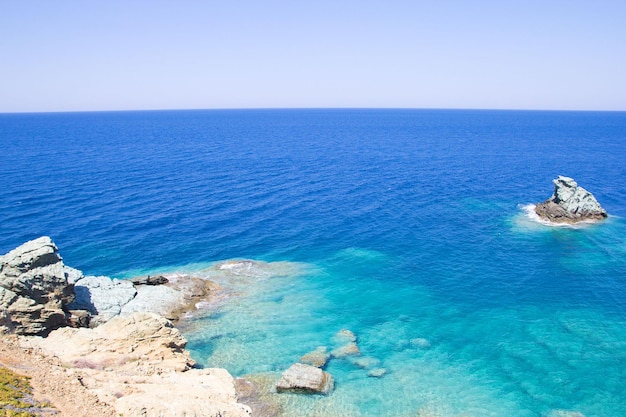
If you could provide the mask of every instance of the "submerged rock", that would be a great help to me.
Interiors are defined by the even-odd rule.
[[[350,356],[357,356],[361,354],[360,350],[358,346],[355,342],[350,342],[345,345],[339,347],[331,351],[331,357],[340,359]]]
[[[69,324],[69,315],[67,311],[67,305],[74,300],[73,285],[71,281],[82,275],[80,271],[67,267],[63,263],[56,246],[49,237],[44,236],[26,243],[0,257],[0,311],[4,312],[1,322],[5,323],[5,328],[10,329],[18,334],[29,335],[45,335],[51,331]]]
[[[593,195],[585,189],[579,186],[576,181],[568,177],[560,176],[554,180],[555,188],[552,197],[542,203],[536,204],[535,211],[540,218],[557,223],[575,223],[583,221],[594,221],[601,220],[607,217],[607,213],[600,205]]]
[[[554,409],[556,410],[552,410],[546,414],[546,417],[585,417],[585,415],[577,411]]]
[[[299,363],[295,363],[283,373],[281,378],[277,381],[275,385],[277,392],[290,392],[311,393],[328,394],[334,389],[334,378],[327,372],[323,371],[319,368],[312,366]]]
[[[383,368],[376,368],[371,370],[367,373],[368,378],[369,377],[380,378],[386,374],[387,373],[387,369]]]
[[[319,368],[323,368],[326,364],[330,358],[330,353],[328,352],[328,348],[324,346],[320,346],[314,350],[302,356],[299,360],[300,363],[310,365]]]
[[[365,357],[359,357],[352,360],[351,361],[353,364],[362,369],[372,369],[378,367],[381,363],[379,359],[372,357],[367,356]]]
[[[431,347],[430,343],[427,339],[423,338],[415,338],[410,340],[410,343],[409,341],[411,347],[416,347],[422,349],[427,349]]]
[[[357,338],[355,334],[351,330],[347,329],[342,329],[333,336],[334,341],[338,342],[339,343],[348,343],[352,342],[356,343],[357,342]]]

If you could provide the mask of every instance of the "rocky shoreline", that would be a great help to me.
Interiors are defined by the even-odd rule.
[[[0,348],[0,364],[33,377],[34,388],[46,397],[66,416],[121,415],[126,417],[175,416],[251,416],[251,407],[239,402],[234,379],[226,370],[217,368],[198,369],[185,348],[186,340],[170,321],[196,309],[197,303],[208,301],[219,288],[216,284],[201,278],[177,275],[144,281],[117,280],[106,277],[86,277],[79,271],[64,265],[55,245],[49,237],[41,237],[20,246],[0,258],[0,329],[4,334]]]

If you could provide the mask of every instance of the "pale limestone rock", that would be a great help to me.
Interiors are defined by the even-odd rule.
[[[331,351],[331,356],[339,359],[344,358],[350,356],[360,355],[361,353],[358,346],[355,342],[350,342],[345,345],[339,347]]]
[[[555,188],[552,197],[542,203],[536,204],[535,211],[540,218],[557,223],[575,223],[583,221],[594,221],[601,220],[607,217],[607,213],[600,205],[593,195],[585,189],[579,186],[572,178],[561,176],[554,180]]]
[[[168,320],[151,313],[135,313],[127,317],[117,317],[93,329],[62,328],[54,331],[46,338],[35,337],[22,340],[23,347],[39,349],[47,356],[56,357],[63,366],[73,370],[83,385],[103,402],[113,405],[118,413],[127,417],[194,416],[222,416],[247,417],[251,415],[249,407],[238,403],[233,377],[224,369],[192,369],[193,362],[184,348],[186,341],[179,332]]]
[[[186,341],[180,333],[168,320],[155,314],[145,313],[135,313],[127,317],[117,317],[93,329],[62,328],[51,332],[47,338],[32,338],[33,345],[56,356],[66,364],[77,367],[102,370],[113,368],[124,370],[128,368],[137,374],[150,374],[156,372],[189,370],[195,364],[185,349]]]
[[[248,406],[238,403],[233,378],[224,369],[193,369],[183,373],[175,372],[153,375],[130,383],[118,384],[122,396],[114,401],[115,410],[125,417],[158,417],[162,416],[175,417],[251,417],[251,411]]]
[[[294,392],[311,393],[328,394],[334,389],[334,381],[332,376],[328,373],[316,367],[299,363],[295,363],[283,373],[281,377],[275,384],[277,392]]]
[[[303,355],[299,360],[300,363],[322,368],[324,367],[330,358],[330,353],[328,352],[328,348],[324,346],[320,346],[314,350]]]

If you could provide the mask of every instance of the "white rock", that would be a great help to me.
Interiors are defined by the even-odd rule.
[[[299,363],[295,363],[283,373],[281,378],[275,384],[277,392],[294,392],[313,393],[328,394],[334,389],[334,378],[327,372],[323,371],[319,368],[312,366]]]

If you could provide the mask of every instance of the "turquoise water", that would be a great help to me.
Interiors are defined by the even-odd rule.
[[[328,397],[281,394],[278,398],[287,416],[557,416],[556,410],[578,411],[586,416],[626,416],[626,225],[623,219],[626,211],[626,113],[387,110],[269,110],[265,111],[200,111],[0,115],[0,216],[0,251],[5,252],[26,240],[45,234],[54,238],[66,263],[87,273],[126,277],[149,271],[192,271],[224,283],[229,299],[199,313],[182,326],[194,358],[204,366],[223,366],[236,376],[247,375],[270,382],[301,356],[319,346],[335,347],[334,334],[348,328],[357,335],[361,355],[374,365],[362,370],[352,358],[331,360],[325,369],[335,376],[336,390]],[[526,206],[550,197],[553,178],[560,174],[571,176],[594,194],[612,216],[602,224],[551,228],[529,218]],[[217,270],[213,263],[229,259],[253,259],[267,262],[239,275]],[[386,369],[381,378],[366,375],[373,367]]]

